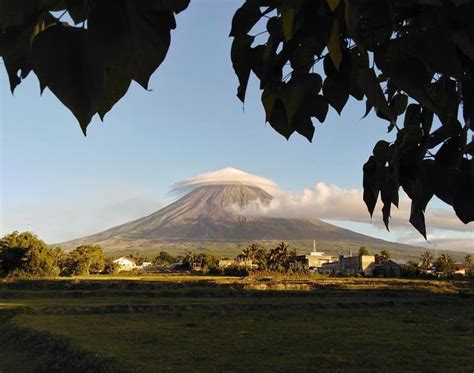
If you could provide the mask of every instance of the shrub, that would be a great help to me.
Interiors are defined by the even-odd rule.
[[[217,265],[216,265],[214,266],[209,267],[208,272],[209,274],[214,275],[223,275],[225,270]]]
[[[105,274],[114,274],[119,272],[120,267],[121,266],[116,263],[114,263],[112,259],[108,259],[105,263],[104,269],[102,273]]]
[[[224,269],[224,275],[231,276],[245,277],[250,275],[250,271],[247,267],[238,265],[230,265]]]

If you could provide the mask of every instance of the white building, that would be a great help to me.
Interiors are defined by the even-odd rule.
[[[117,259],[112,262],[116,264],[120,267],[119,271],[129,271],[133,269],[137,268],[137,267],[136,263],[132,260],[126,257],[121,257]]]
[[[152,266],[153,263],[151,262],[144,262],[139,266],[136,268],[140,269],[144,269],[148,267]]]

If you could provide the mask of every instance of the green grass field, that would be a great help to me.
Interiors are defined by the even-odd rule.
[[[472,283],[464,281],[388,280],[382,279],[280,278],[240,278],[200,276],[166,276],[140,278],[107,278],[31,280],[0,283],[0,372],[71,371],[149,372],[166,371],[274,371],[447,372],[472,372],[474,368],[474,299]]]

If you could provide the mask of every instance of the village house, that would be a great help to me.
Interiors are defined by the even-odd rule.
[[[402,266],[406,264],[406,260],[400,259],[390,259],[384,262],[376,264],[373,273],[373,277],[401,277],[402,271]]]
[[[467,266],[465,264],[461,263],[456,263],[454,266],[454,274],[465,276],[467,271]]]
[[[147,269],[147,267],[151,267],[153,263],[151,262],[144,262],[139,266],[136,267],[139,269]]]
[[[137,266],[135,262],[129,258],[125,257],[121,257],[117,259],[112,262],[116,264],[119,266],[119,271],[129,271],[134,269],[138,267]]]
[[[221,268],[226,268],[233,265],[244,266],[242,267],[252,268],[253,266],[252,260],[247,259],[239,255],[235,258],[237,259],[225,259],[219,260],[218,265]]]
[[[335,262],[337,258],[333,256],[327,255],[323,252],[313,251],[309,254],[301,255],[296,256],[296,261],[301,263],[307,266],[311,269],[316,269],[322,267],[323,264]]]
[[[218,261],[218,267],[222,268],[226,268],[235,264],[236,264],[236,261],[232,259],[223,259]]]
[[[370,255],[352,256],[346,257],[339,255],[339,261],[335,262],[327,263],[322,264],[318,271],[323,274],[335,274],[348,275],[346,276],[361,274],[367,276],[372,276],[375,265],[375,255]]]

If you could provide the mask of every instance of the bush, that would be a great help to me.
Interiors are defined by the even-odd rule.
[[[225,270],[217,265],[215,266],[213,266],[209,267],[208,272],[208,274],[213,275],[223,275]]]
[[[230,265],[224,269],[224,275],[231,276],[245,277],[250,275],[250,271],[247,267],[238,265]]]
[[[114,263],[112,259],[108,259],[105,264],[104,269],[102,273],[105,274],[114,274],[119,272],[120,267],[121,266],[116,263]]]
[[[304,275],[307,274],[309,274],[309,267],[305,265],[300,262],[291,262],[288,267],[287,271],[288,273]]]

